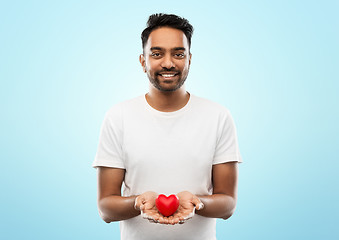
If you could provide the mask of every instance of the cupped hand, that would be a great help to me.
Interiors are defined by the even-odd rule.
[[[151,222],[160,223],[165,223],[168,221],[163,219],[165,218],[159,213],[157,208],[156,207],[155,201],[158,195],[157,193],[150,191],[148,191],[138,196],[135,200],[135,204],[134,206],[136,210],[140,210],[141,212],[141,216],[146,219],[147,219]]]
[[[200,210],[205,206],[203,204],[197,196],[187,191],[184,191],[179,193],[178,192],[177,196],[179,199],[179,206],[177,210],[174,214],[172,219],[170,219],[169,223],[172,224],[180,223],[181,224],[193,217],[195,213],[195,209]]]

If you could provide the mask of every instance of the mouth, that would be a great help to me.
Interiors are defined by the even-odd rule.
[[[160,76],[164,79],[166,80],[170,80],[174,78],[180,74],[177,72],[165,72],[163,73],[159,73],[158,76]]]

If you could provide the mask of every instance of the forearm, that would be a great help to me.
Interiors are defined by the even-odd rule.
[[[214,195],[201,196],[197,196],[201,201],[204,205],[204,208],[202,210],[198,210],[197,209],[196,214],[206,217],[227,219],[232,216],[236,206],[236,199],[232,197],[225,194],[212,194]]]
[[[135,200],[137,196],[125,197],[112,195],[101,199],[98,202],[99,212],[101,217],[105,222],[110,223],[108,222],[119,221],[129,219],[139,215],[141,211],[139,211],[134,208]]]

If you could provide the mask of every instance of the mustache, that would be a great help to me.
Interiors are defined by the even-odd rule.
[[[179,70],[175,69],[175,67],[170,68],[170,69],[163,67],[161,71],[157,71],[157,74],[160,74],[166,72],[176,72],[174,73],[178,74],[181,72]]]

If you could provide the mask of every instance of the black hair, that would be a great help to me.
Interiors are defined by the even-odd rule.
[[[142,43],[143,50],[145,46],[149,37],[150,33],[154,30],[161,27],[169,27],[177,29],[183,31],[188,40],[189,47],[190,49],[191,44],[191,40],[193,33],[193,26],[189,23],[187,19],[178,16],[173,14],[168,14],[159,13],[155,14],[152,14],[149,18],[147,22],[147,26],[143,31],[141,35]]]

